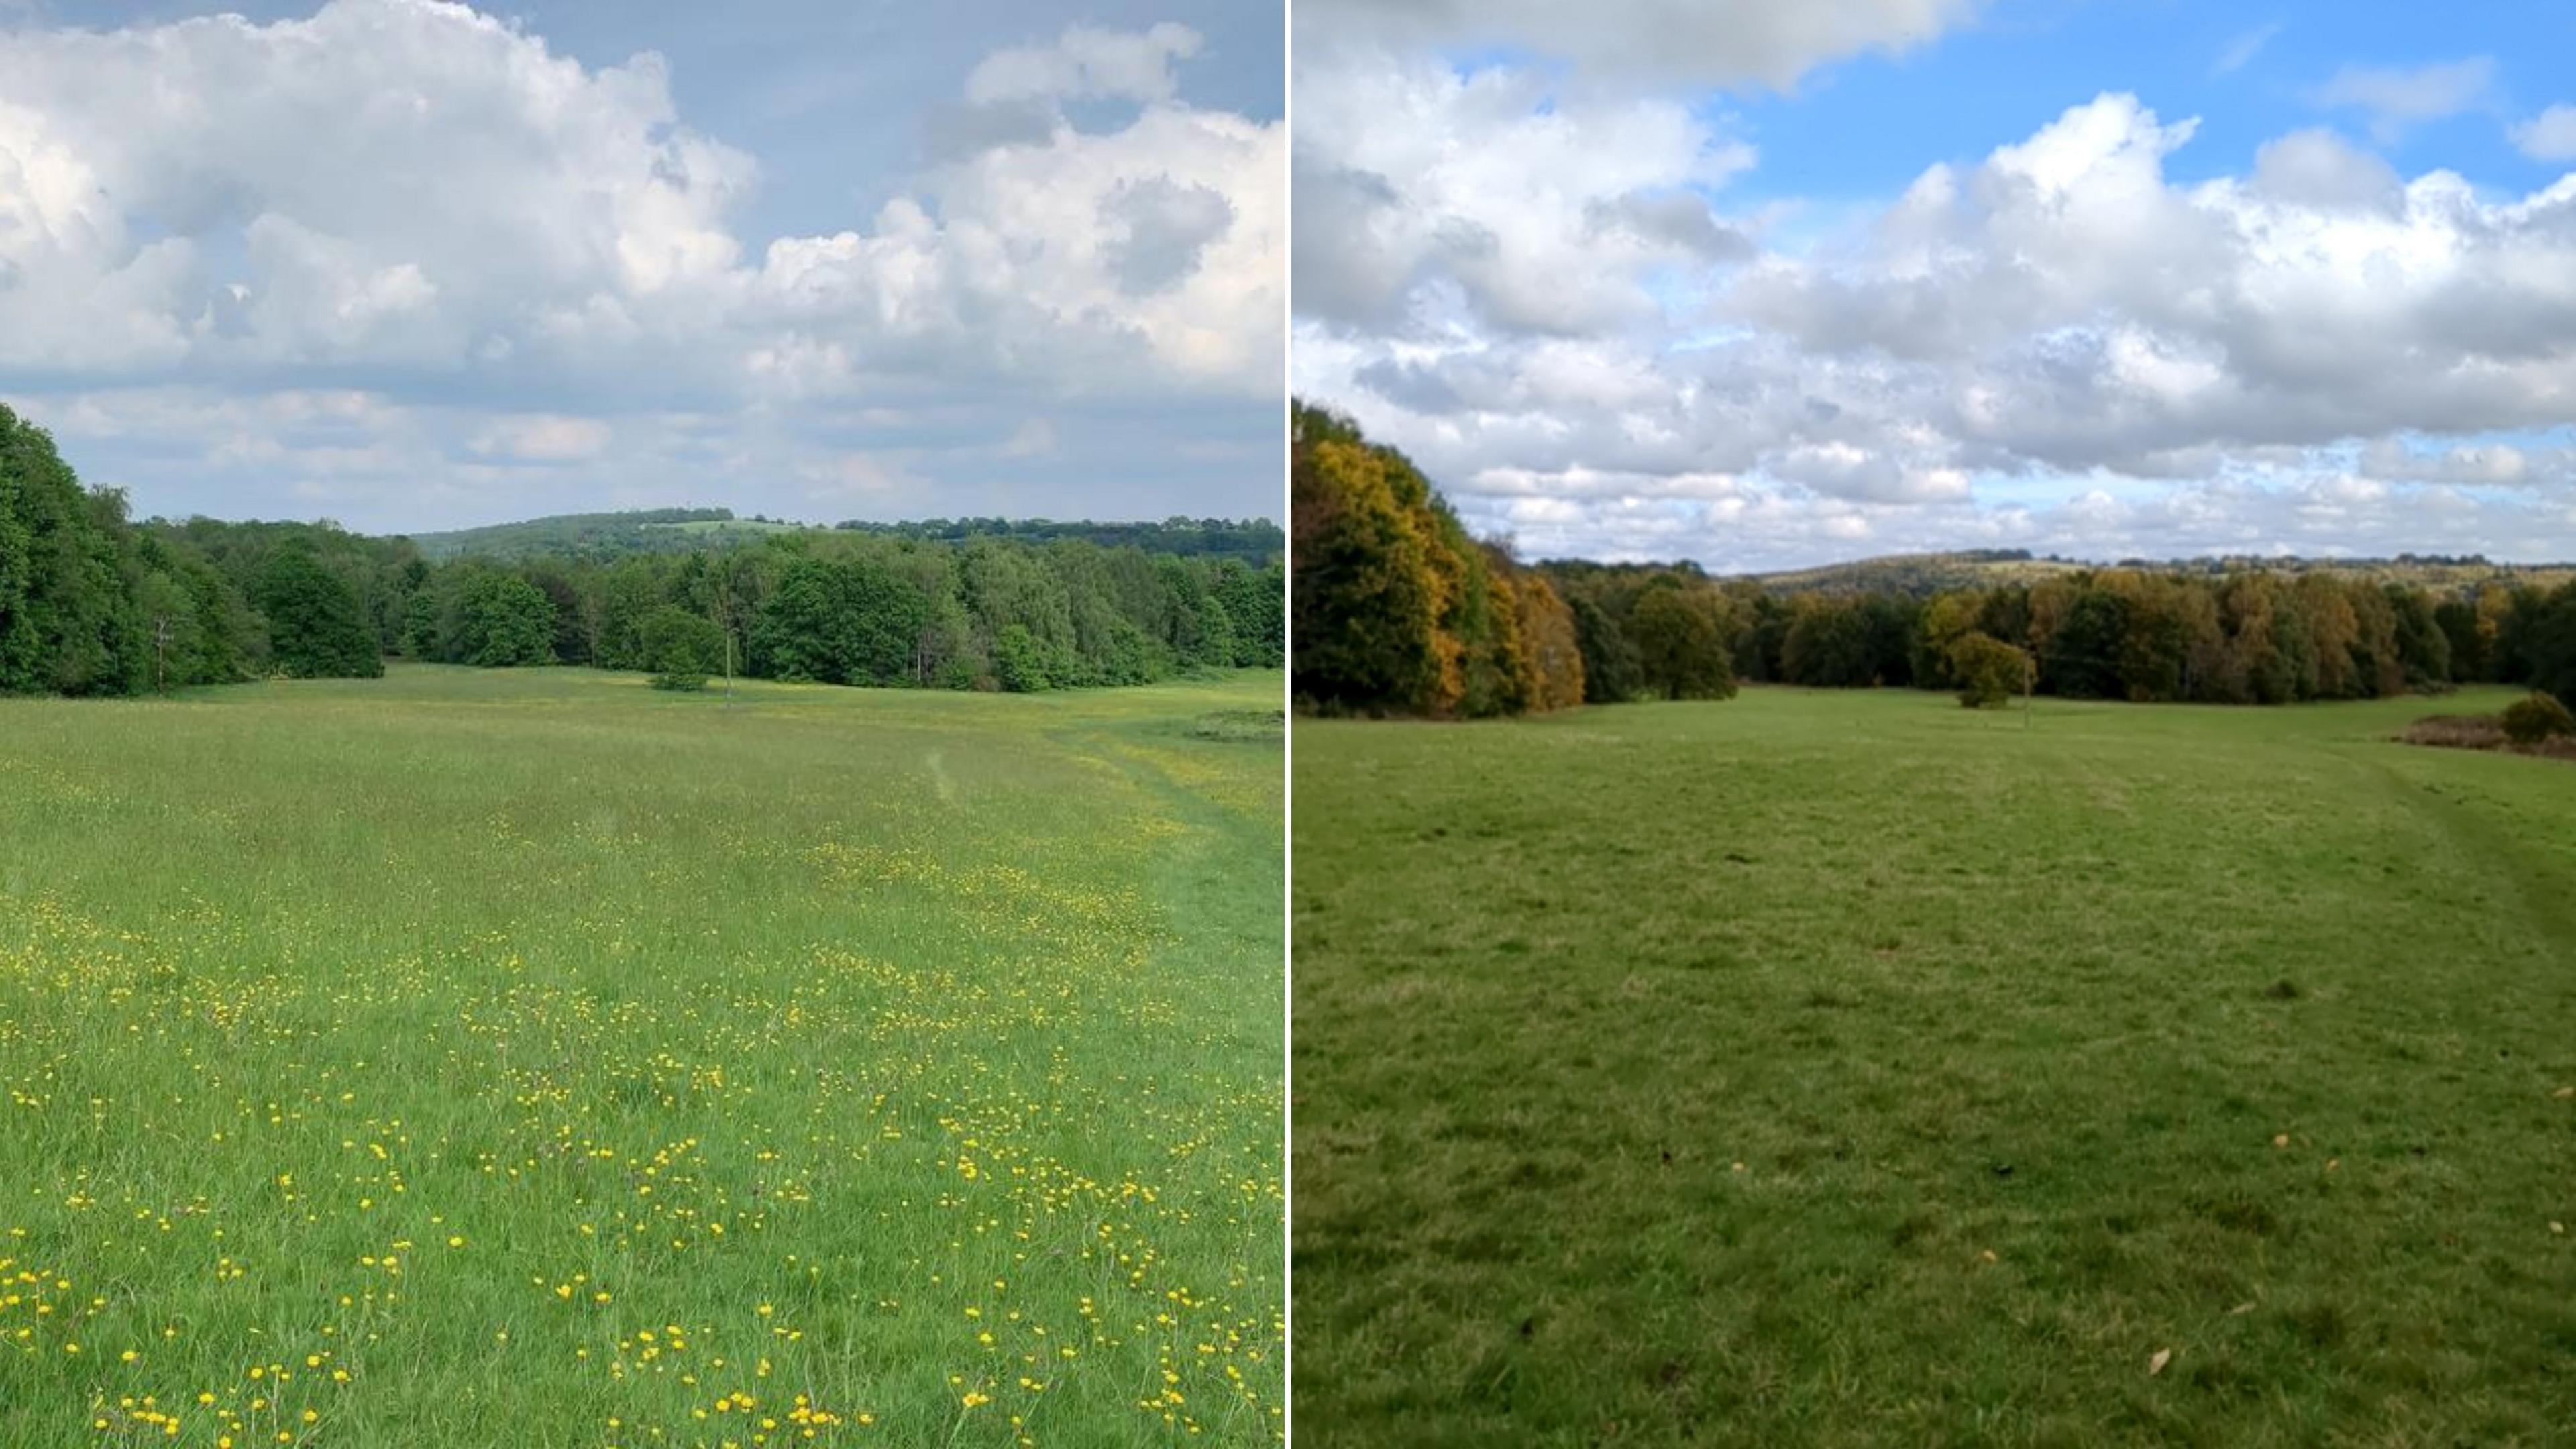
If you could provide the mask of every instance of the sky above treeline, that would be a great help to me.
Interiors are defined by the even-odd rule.
[[[1480,533],[1510,533],[1525,555],[1694,560],[1725,570],[1783,567],[1897,551],[2008,546],[2087,557],[2437,552],[2576,560],[2576,4],[2244,3],[2239,0],[1492,0],[1300,0],[1295,9],[1292,387],[1412,454]]]
[[[331,518],[367,531],[423,531],[563,512],[689,504],[793,518],[1280,516],[1286,247],[1283,22],[1277,8],[1209,0],[1028,0],[940,7],[828,0],[526,4],[505,11],[415,0],[205,4],[0,0],[0,398],[49,430],[86,482],[127,489],[137,514]]]

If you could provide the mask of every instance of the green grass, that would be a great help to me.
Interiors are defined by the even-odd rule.
[[[1637,705],[1485,726],[1299,722],[1294,751],[1295,1394],[1302,1445],[2535,1445],[2576,1443],[2576,1235],[2576,1105],[2576,767],[2399,744],[2386,737],[2418,714],[2497,708],[2508,695],[2259,710],[2041,702],[2033,725],[1924,694],[1753,691],[1728,704]]]
[[[1190,737],[1201,715],[1275,703],[1281,676],[1013,698],[752,684],[673,697],[628,674],[405,668],[381,681],[245,685],[170,702],[0,701],[0,1444],[251,1446],[1106,1445],[1275,1442],[1282,1429],[1281,775],[1278,751]]]

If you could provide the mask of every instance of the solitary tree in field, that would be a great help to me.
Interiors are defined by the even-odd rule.
[[[684,691],[703,690],[729,642],[720,626],[696,613],[668,604],[647,615],[640,629],[641,645],[647,668],[652,671],[651,686],[657,689]]]
[[[1992,708],[2006,704],[2014,693],[2024,690],[2034,668],[2027,652],[1982,633],[1972,631],[1955,639],[1949,650],[1948,668],[1958,683],[1960,703],[1969,708]]]

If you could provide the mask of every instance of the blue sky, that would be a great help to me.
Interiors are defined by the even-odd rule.
[[[2176,0],[1857,0],[1609,0],[1574,11],[1529,0],[1307,0],[1297,15],[1293,385],[1418,455],[1475,526],[1516,536],[1525,553],[1696,558],[1718,568],[1772,567],[1906,549],[2019,546],[2086,557],[2476,550],[2504,559],[2576,558],[2576,143],[2576,5],[2235,4]]]
[[[2576,7],[2519,0],[2467,0],[2453,4],[2248,5],[2156,0],[2049,0],[1994,8],[1985,20],[1904,55],[1862,54],[1819,72],[1792,93],[1719,98],[1712,105],[1740,116],[1765,157],[1753,194],[1767,184],[1818,197],[1881,199],[1909,183],[1927,157],[1972,158],[2029,134],[2033,120],[2108,91],[2133,90],[2163,111],[2202,117],[2202,131],[2168,173],[2187,182],[2243,170],[2264,141],[2322,120],[2361,133],[2357,111],[2321,111],[2309,93],[2347,64],[2406,67],[2482,54],[2496,63],[2493,103],[2412,127],[2378,151],[2405,173],[2450,166],[2504,188],[2538,190],[2565,170],[2523,157],[2495,120],[2567,99],[2576,60]],[[2236,68],[2220,67],[2242,48]]]
[[[368,530],[422,530],[561,511],[687,503],[822,520],[992,513],[1107,518],[1278,514],[1284,246],[1283,32],[1278,11],[1202,0],[984,4],[931,11],[886,3],[539,3],[479,10],[418,0],[205,4],[0,0],[0,398],[50,428],[86,480],[127,488],[139,513],[331,517]]]

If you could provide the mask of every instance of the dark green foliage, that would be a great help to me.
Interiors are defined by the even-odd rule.
[[[1569,597],[1583,666],[1586,702],[1600,703],[1623,702],[1637,698],[1645,688],[1645,674],[1637,649],[1619,622],[1603,604],[1586,594],[1576,593]]]
[[[2536,593],[2516,598],[2512,614],[2513,651],[2524,671],[2516,677],[2562,699],[2576,698],[2576,582],[2545,596]]]
[[[1796,611],[1788,600],[1758,589],[1745,600],[1745,624],[1736,645],[1736,668],[1740,678],[1767,683],[1785,679],[1783,661],[1788,633],[1795,623]]]
[[[751,634],[751,652],[765,673],[780,679],[871,685],[924,683],[920,638],[932,614],[929,598],[917,584],[878,560],[804,558],[786,567]]]
[[[433,659],[488,668],[553,664],[557,625],[556,608],[544,592],[526,578],[474,560],[440,571],[434,592],[438,603]]]
[[[254,599],[268,622],[272,665],[293,678],[376,677],[383,673],[380,644],[361,607],[358,596],[343,577],[324,566],[311,546],[296,540],[273,552],[261,570]]]
[[[2444,636],[2450,664],[2450,679],[2456,683],[2491,679],[2493,644],[2491,635],[2484,629],[2476,602],[2470,598],[2453,598],[2440,601],[2434,609],[2434,621]]]
[[[1789,682],[1814,687],[1868,687],[1885,682],[1884,665],[1864,601],[1856,598],[1817,598],[1798,610],[1785,635],[1780,656],[1780,677]]]
[[[2529,696],[2510,705],[2501,712],[2500,720],[2505,736],[2515,744],[2533,745],[2552,738],[2576,736],[2576,718],[2553,694],[2535,692]]]
[[[266,626],[214,565],[186,543],[148,531],[138,534],[134,554],[138,575],[133,590],[139,619],[150,649],[150,687],[161,689],[248,679],[265,666],[268,643]]]
[[[2043,676],[2053,693],[2076,698],[2122,698],[2125,692],[2120,671],[2128,612],[2126,600],[2110,592],[2089,590],[2080,594],[2042,653]]]
[[[941,519],[891,523],[851,521],[835,525],[840,530],[902,540],[959,544],[988,540],[1034,545],[1080,543],[1106,549],[1134,549],[1148,554],[1210,560],[1229,560],[1255,571],[1282,562],[1286,539],[1278,526],[1266,519],[1227,520],[1174,517],[1158,522],[1065,522],[1041,519]]]
[[[652,645],[668,641],[674,609],[737,641],[744,673],[861,684],[1028,689],[1143,684],[1190,670],[1278,666],[1285,648],[1285,572],[1270,524],[1180,519],[1157,525],[967,523],[824,530],[734,519],[722,509],[577,516],[437,538],[438,552],[478,549],[482,555],[433,563],[411,539],[356,536],[329,522],[126,521],[120,494],[84,491],[44,434],[0,408],[0,693],[115,693],[241,679],[269,669],[296,675],[378,675],[386,652],[426,661],[493,666],[571,663],[660,672]],[[1176,545],[1164,553],[1092,541],[1127,537]]]
[[[1632,610],[1625,630],[1636,648],[1642,687],[1648,695],[1668,699],[1727,699],[1737,693],[1722,597],[1711,588],[1667,578],[1644,590]]]
[[[1211,598],[1222,607],[1230,623],[1234,649],[1231,663],[1239,667],[1275,668],[1284,662],[1285,582],[1284,567],[1276,562],[1257,568],[1229,559],[1217,565],[1210,587]]]
[[[988,539],[979,539],[958,552],[957,569],[963,611],[980,624],[995,680],[1002,689],[1025,693],[1078,682],[1076,639],[1071,592],[1062,576],[1046,566],[1044,556]]]
[[[586,617],[587,609],[576,582],[561,563],[549,560],[530,565],[523,576],[547,598],[554,624],[549,644],[552,661],[566,664],[586,664],[591,662],[592,632]]]
[[[367,540],[326,525],[230,524],[194,519],[149,530],[184,550],[200,545],[231,567],[257,569],[281,548],[299,546],[388,611],[387,647],[422,661],[489,664],[570,662],[651,672],[644,625],[663,608],[679,608],[736,637],[743,673],[759,676],[795,669],[802,677],[940,687],[1058,688],[1145,683],[1187,668],[1276,665],[1283,650],[1284,570],[1209,558],[1166,559],[1069,540],[1038,547],[988,535],[962,548],[825,530],[778,534],[755,546],[712,546],[693,553],[641,553],[601,563],[548,555],[505,566],[479,557],[431,565],[402,540]],[[784,578],[808,564],[860,589],[817,608],[811,572],[797,586],[805,597],[772,605]],[[267,648],[265,633],[256,629],[252,658]]]
[[[500,562],[556,560],[602,563],[639,555],[686,555],[758,547],[775,537],[809,536],[834,531],[896,541],[962,545],[985,539],[1035,548],[1065,541],[1207,560],[1230,559],[1256,569],[1281,562],[1285,537],[1271,521],[1172,518],[1157,523],[987,519],[839,523],[829,531],[820,526],[738,518],[726,508],[672,508],[550,516],[487,527],[412,535],[410,542],[427,558],[438,561],[474,557]]]
[[[644,667],[651,672],[651,685],[657,689],[690,691],[704,689],[710,676],[724,667],[725,639],[723,630],[711,620],[676,605],[664,605],[645,618],[641,631]]]
[[[120,494],[85,492],[45,432],[0,406],[0,693],[116,694],[150,685],[142,625],[130,591],[126,565],[131,543]]]
[[[2433,601],[2420,590],[2390,584],[2383,591],[2393,616],[2396,649],[2406,688],[2419,692],[2447,687],[2453,679],[2450,637],[2437,618]]]

